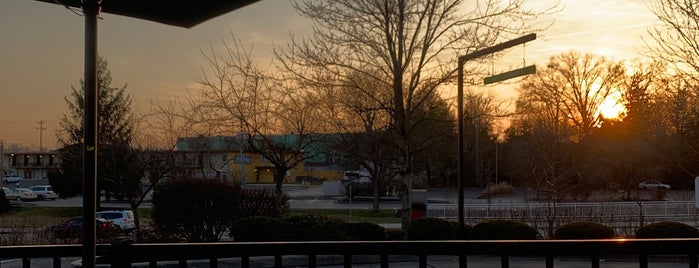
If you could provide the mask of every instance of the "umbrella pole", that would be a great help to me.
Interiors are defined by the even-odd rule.
[[[85,18],[84,59],[84,87],[85,93],[83,135],[84,133],[83,152],[83,225],[82,260],[82,267],[95,267],[96,253],[96,196],[97,132],[97,18],[99,11],[99,5],[98,0],[88,0],[83,2],[83,13]]]

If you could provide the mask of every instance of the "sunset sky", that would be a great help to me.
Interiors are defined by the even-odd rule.
[[[221,45],[221,39],[229,40],[231,31],[247,45],[254,44],[255,55],[264,59],[274,45],[283,46],[289,39],[289,32],[298,37],[310,33],[310,22],[298,16],[287,0],[264,0],[216,18],[190,29],[185,29],[103,13],[99,22],[99,53],[108,61],[113,80],[112,86],[127,86],[127,91],[135,101],[135,109],[147,111],[150,99],[162,99],[185,92],[187,86],[194,86],[194,78],[205,63],[200,51]],[[63,7],[30,0],[1,0],[0,10],[0,140],[7,144],[19,144],[35,149],[39,148],[40,139],[39,122],[43,120],[43,148],[56,149],[56,135],[59,119],[66,111],[64,97],[70,94],[71,86],[78,88],[83,72],[83,50],[84,18]],[[596,53],[618,59],[640,58],[641,38],[656,20],[648,8],[652,0],[560,0],[562,11],[551,17],[542,18],[542,22],[554,22],[549,29],[538,34],[538,39],[527,44],[526,59],[528,63],[543,64],[553,55],[571,50]],[[532,3],[549,5],[555,1],[530,0]]]

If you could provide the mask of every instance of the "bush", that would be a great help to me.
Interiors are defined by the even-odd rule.
[[[512,193],[513,189],[511,185],[509,183],[505,182],[501,182],[497,184],[492,184],[492,183],[487,185],[486,189],[483,190],[480,196],[481,198],[486,197],[504,194]]]
[[[699,237],[699,230],[692,226],[685,224],[677,222],[659,222],[644,226],[640,228],[635,231],[637,238],[695,238]]]
[[[308,214],[304,215],[298,215],[287,218],[286,221],[292,236],[292,240],[297,241],[338,241],[349,240],[347,225],[342,219],[315,214]]]
[[[455,229],[455,239],[461,240],[465,240],[469,238],[469,234],[472,228],[472,226],[465,224],[464,225],[461,232],[459,232],[459,224],[458,222],[450,221],[448,222],[453,225]]]
[[[479,240],[533,240],[537,238],[537,231],[532,227],[526,224],[519,222],[508,220],[487,220],[475,225],[471,230],[469,235],[470,239]]]
[[[611,227],[602,224],[591,222],[573,222],[561,226],[555,231],[554,235],[554,239],[606,239],[614,237],[615,233]]]
[[[254,189],[247,189],[243,191],[237,213],[239,219],[246,217],[256,216],[273,217],[278,217],[278,215],[275,206],[276,197],[274,191],[264,188],[258,188]],[[281,198],[282,206],[281,217],[288,216],[289,206],[288,202],[289,198],[287,194],[283,193]]]
[[[454,239],[456,235],[455,225],[446,220],[438,218],[420,218],[411,222],[406,231],[406,240],[441,240]]]
[[[235,213],[239,203],[241,192],[239,185],[215,179],[174,179],[159,185],[152,200],[152,219],[159,229],[177,236],[183,237],[190,242],[205,242],[218,241],[224,233],[239,216]]]
[[[239,220],[231,227],[230,232],[235,241],[246,242],[271,241],[285,241],[290,239],[290,235],[285,223],[279,219],[268,217],[254,216],[256,217],[247,217]]]
[[[405,238],[405,233],[403,230],[399,229],[385,229],[387,238],[389,240],[404,240]]]
[[[385,228],[379,225],[374,223],[364,222],[359,222],[355,223],[348,223],[349,236],[350,240],[361,241],[377,241],[386,240],[387,236]]]
[[[176,234],[169,233],[161,229],[156,225],[152,223],[148,224],[141,224],[136,234],[136,241],[139,243],[173,243],[182,242],[184,239],[175,235]]]

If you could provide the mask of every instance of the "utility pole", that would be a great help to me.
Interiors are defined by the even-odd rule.
[[[42,125],[44,125],[44,121],[42,120],[37,122],[39,125],[40,126],[35,129],[38,129],[40,134],[39,137],[40,135],[39,151],[42,152],[43,152],[43,130],[47,129]]]
[[[4,175],[5,177],[4,168],[4,143],[0,142],[0,178],[1,176],[4,182]]]

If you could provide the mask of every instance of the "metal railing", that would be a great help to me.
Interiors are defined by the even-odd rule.
[[[429,267],[432,256],[454,256],[453,263],[449,266],[467,267],[472,260],[468,256],[494,256],[500,260],[500,267],[508,268],[517,256],[536,257],[542,259],[547,268],[555,268],[557,258],[575,256],[586,258],[590,261],[592,267],[600,267],[600,260],[606,256],[627,256],[626,261],[638,262],[640,268],[648,268],[649,256],[671,255],[679,258],[691,268],[698,268],[699,239],[633,239],[623,240],[611,239],[609,240],[525,240],[477,241],[468,240],[438,241],[349,241],[327,242],[261,242],[235,243],[231,242],[209,243],[141,244],[117,243],[97,246],[98,261],[113,267],[131,267],[132,263],[145,263],[150,267],[157,267],[164,262],[176,262],[178,267],[185,267],[195,262],[211,267],[218,267],[220,263],[233,260],[241,267],[255,267],[260,266],[254,260],[259,257],[266,257],[272,267],[282,267],[288,265],[307,267],[315,267],[329,265],[327,256],[334,256],[331,264],[336,266],[351,267],[358,257],[364,256],[373,257],[373,262],[383,267],[390,267],[395,256],[411,256],[419,267]],[[23,267],[32,267],[32,258],[53,258],[53,267],[61,267],[61,259],[69,257],[79,257],[81,253],[81,245],[39,245],[35,246],[0,246],[0,259],[21,258]],[[290,257],[296,257],[293,263],[284,263],[290,261]]]
[[[695,226],[699,225],[699,211],[694,202],[686,201],[645,201],[641,202],[608,202],[556,203],[539,202],[521,203],[464,204],[464,216],[467,224],[475,224],[486,219],[511,219],[526,222],[546,233],[545,229],[551,223],[557,226],[563,224],[576,221],[587,221],[598,222],[613,227],[618,234],[632,234],[635,229],[646,224],[663,221],[675,221]],[[447,219],[456,219],[458,206],[454,204],[428,204],[426,216]]]

